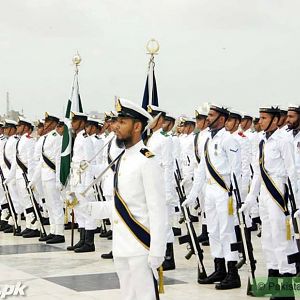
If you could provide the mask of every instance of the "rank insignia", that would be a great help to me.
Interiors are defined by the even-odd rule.
[[[147,149],[146,148],[142,148],[140,151],[145,157],[149,158],[154,157],[154,154]]]
[[[214,147],[214,153],[217,157],[218,154],[218,150],[217,152],[218,148],[218,144],[215,144]]]

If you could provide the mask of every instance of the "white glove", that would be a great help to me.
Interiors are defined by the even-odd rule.
[[[59,189],[57,190],[62,191],[63,189],[63,184],[62,186],[61,182],[56,182],[56,189]]]
[[[6,185],[10,183],[14,184],[15,180],[14,181],[14,177],[8,177],[4,180],[4,184]]]
[[[256,201],[256,197],[255,199],[252,195],[248,194],[245,201],[242,205],[240,209],[239,208],[239,212],[249,212],[254,205]]]
[[[187,183],[192,181],[191,177],[186,176],[186,178],[185,176],[181,182],[182,186],[183,186]]]
[[[148,264],[150,268],[154,271],[154,270],[156,271],[162,264],[164,260],[164,257],[160,257],[154,256],[149,255],[148,258]]]
[[[297,209],[294,214],[293,217],[296,218],[298,217],[299,219],[300,215],[300,210],[298,209]]]
[[[239,210],[239,212],[242,212],[240,213],[244,212],[244,213],[249,211],[249,208],[246,202],[245,203],[244,202]]]
[[[196,196],[195,198],[194,196],[190,194],[186,197],[188,198],[182,203],[182,207],[183,206],[187,207],[193,204],[195,204],[196,200]]]
[[[34,181],[30,181],[27,186],[28,188],[33,190],[35,186],[35,185]]]

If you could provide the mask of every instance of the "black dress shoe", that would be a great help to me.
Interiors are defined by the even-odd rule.
[[[21,226],[18,226],[17,229],[14,230],[14,236],[22,236],[21,231]]]
[[[111,250],[109,253],[103,254],[101,256],[102,259],[113,259],[113,254]]]
[[[175,265],[174,252],[173,247],[173,243],[167,243],[167,246],[165,255],[165,259],[162,265],[163,269],[163,271],[173,270],[177,267]]]
[[[40,232],[37,228],[36,230],[32,230],[29,232],[25,234],[23,234],[23,238],[31,238],[40,237]]]
[[[49,218],[43,218],[43,225],[50,225]]]
[[[101,229],[102,228],[98,227],[94,230],[94,233],[101,233]]]
[[[14,226],[7,224],[4,228],[3,232],[6,233],[13,233],[13,227]]]
[[[94,230],[85,230],[85,237],[84,244],[80,247],[75,249],[74,252],[76,253],[93,252],[95,251],[94,236]]]
[[[202,227],[202,232],[200,236],[198,236],[198,241],[201,243],[210,241],[209,240],[209,238],[207,229],[207,225],[205,224],[203,224]]]
[[[107,232],[103,233],[100,234],[100,237],[107,238],[112,235],[112,230],[108,230]]]
[[[78,248],[82,247],[84,245],[85,237],[85,229],[83,228],[79,228],[80,235],[80,239],[76,244],[72,246],[68,246],[67,249],[69,251],[73,251]]]
[[[55,235],[54,237],[46,241],[46,244],[54,244],[61,243],[65,243],[65,237],[61,235]]]
[[[225,279],[227,275],[226,270],[225,259],[223,258],[216,258],[214,259],[215,271],[207,277],[205,278],[199,278],[198,281],[199,284],[212,284],[218,282],[219,282]]]
[[[21,232],[21,236],[22,235],[29,233],[31,230],[32,229],[26,228]]]
[[[239,288],[241,287],[241,283],[237,268],[236,266],[237,262],[235,261],[229,261],[227,262],[228,268],[227,266],[228,271],[226,276],[221,282],[216,284],[215,287],[218,290],[226,290],[230,289]]]
[[[51,233],[46,236],[40,237],[39,240],[40,241],[42,242],[47,241],[51,239],[55,236],[55,235]]]
[[[0,231],[3,231],[5,226],[8,224],[8,221],[4,220],[1,220],[0,223]]]

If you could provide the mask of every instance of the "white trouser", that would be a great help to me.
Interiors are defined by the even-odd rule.
[[[1,186],[0,189],[0,206],[7,203],[6,198],[4,192],[4,191]],[[2,209],[1,213],[1,217],[0,219],[4,221],[5,220],[6,222],[6,219],[9,214],[9,209],[7,208],[3,209]]]
[[[184,187],[185,195],[188,195],[189,194],[191,190],[193,185],[193,181],[191,180],[188,181],[184,183]],[[190,214],[194,216],[198,216],[198,214],[197,210],[194,209],[195,205],[193,202],[193,204],[189,206],[190,212]]]
[[[16,179],[16,185],[18,192],[20,205],[22,206],[24,212],[26,225],[26,228],[32,229],[34,230],[39,229],[40,225],[37,219],[34,223],[32,223],[35,218],[35,216],[34,212],[27,213],[25,209],[33,208],[33,206],[27,190],[26,187],[25,182],[23,178],[20,178]]]
[[[283,212],[279,207],[266,189],[263,184],[261,187],[259,211],[262,223],[262,234],[261,239],[262,245],[262,249],[266,259],[267,269],[279,269],[279,273],[289,273],[296,274],[295,264],[288,264],[287,255],[297,252],[296,246],[293,240],[287,240],[286,217]],[[283,186],[278,183],[278,187],[282,192]]]
[[[24,209],[22,205],[21,204],[19,195],[18,190],[17,190],[15,181],[13,179],[13,181],[7,184],[8,189],[11,199],[13,203],[14,208],[17,214],[21,214],[22,213]]]
[[[60,196],[60,192],[57,188],[55,179],[52,180],[42,181],[43,186],[44,194],[46,202],[46,206],[49,214],[50,232],[51,234],[60,235],[64,235],[64,220],[63,201]]]
[[[168,222],[167,239],[167,243],[173,243],[174,241],[174,235],[172,227],[173,223],[173,219],[175,212],[174,207],[172,205],[168,204],[167,207],[168,218]]]
[[[114,257],[114,264],[119,278],[122,297],[121,300],[156,300],[154,284],[154,279],[152,271],[148,265],[148,258],[147,254],[142,256],[128,257]]]
[[[6,199],[3,188],[2,187],[1,185],[0,188],[0,205],[4,204],[5,202],[6,204]]]
[[[211,184],[207,184],[205,194],[205,207],[207,226],[208,231],[209,235],[211,255],[215,258],[225,258],[226,261],[238,261],[238,251],[231,252],[231,243],[236,243],[236,236],[234,228],[234,216],[228,214],[228,202],[229,200],[228,193],[215,183]]]
[[[206,185],[204,185],[204,187],[201,192],[200,192],[198,197],[199,201],[199,205],[200,205],[199,211],[201,212],[201,219],[200,226],[202,225],[206,225],[206,221],[205,204],[205,195],[204,197],[205,193]]]
[[[260,216],[259,213],[259,205],[257,201],[256,202],[252,207],[250,212],[251,216],[252,219]]]
[[[76,205],[74,209],[76,221],[78,224],[79,228],[83,228],[87,230],[95,230],[97,227],[97,221],[90,216],[86,215],[85,211],[81,211],[81,209],[77,207]],[[90,194],[88,193],[84,198],[81,194],[82,192],[85,188],[86,187],[78,184],[75,188],[74,186],[75,193],[80,203],[81,202],[96,202],[96,199],[93,193],[93,189],[90,190]]]

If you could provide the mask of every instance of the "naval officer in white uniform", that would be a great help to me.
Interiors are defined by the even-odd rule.
[[[122,296],[122,300],[153,300],[157,298],[153,275],[162,264],[166,248],[167,220],[167,209],[164,191],[164,182],[162,168],[154,155],[145,146],[141,138],[142,133],[147,123],[153,119],[145,110],[128,100],[117,99],[118,123],[116,130],[117,139],[125,144],[125,149],[121,154],[116,164],[115,179],[115,190],[114,201],[98,202],[92,202],[83,205],[86,212],[93,217],[102,218],[111,217],[113,222],[113,243],[114,263],[119,277]]]

